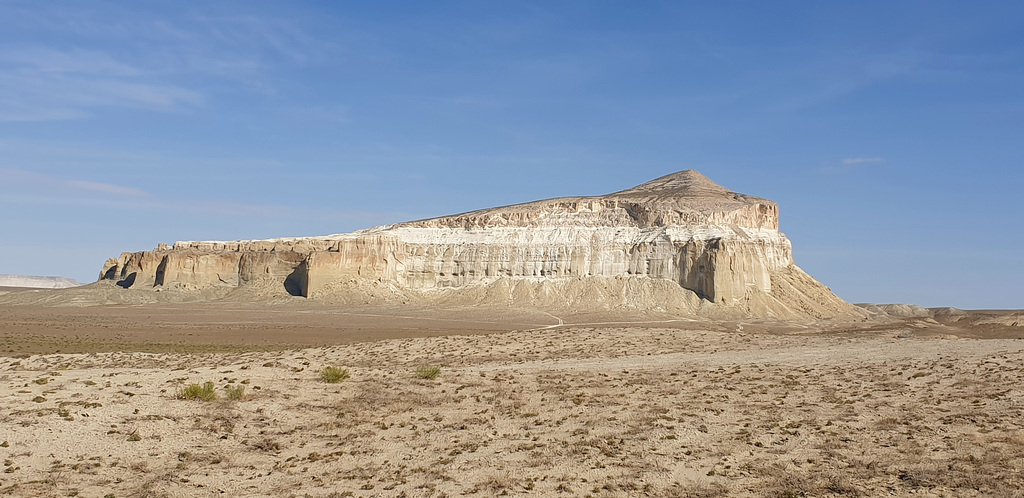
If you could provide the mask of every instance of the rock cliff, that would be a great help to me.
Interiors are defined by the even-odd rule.
[[[655,301],[682,312],[733,309],[741,314],[783,318],[802,317],[860,316],[864,313],[840,300],[794,265],[790,241],[778,230],[778,206],[771,201],[730,191],[689,169],[623,191],[603,196],[558,198],[372,228],[347,234],[311,237],[223,242],[179,242],[150,251],[124,253],[106,262],[99,277],[127,288],[174,288],[199,289],[214,286],[242,287],[258,282],[273,282],[291,295],[324,298],[339,292],[349,292],[361,282],[384,286],[407,297],[456,299],[472,295],[487,300],[516,302],[520,305],[542,304],[539,295],[547,296],[546,305],[583,306],[588,294],[604,296],[596,306],[653,307]],[[646,293],[654,295],[654,301],[645,302],[631,298]]]

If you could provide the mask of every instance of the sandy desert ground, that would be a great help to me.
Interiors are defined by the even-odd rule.
[[[830,324],[715,323],[650,319],[649,323],[612,323],[605,317],[559,317],[524,310],[491,322],[471,310],[437,317],[424,312],[382,318],[301,304],[241,308],[236,304],[77,307],[3,306],[0,315],[0,496],[485,496],[530,494],[544,496],[1024,496],[1024,327],[967,325],[922,318],[846,327]],[[212,383],[217,400],[182,399],[190,385]],[[346,369],[350,377],[333,384],[321,380],[324,367]]]

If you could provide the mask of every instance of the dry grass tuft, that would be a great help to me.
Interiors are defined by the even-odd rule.
[[[224,389],[228,400],[235,401],[240,401],[245,399],[245,385],[238,385],[236,386],[226,386]]]
[[[214,383],[211,381],[207,381],[201,386],[195,383],[189,385],[181,389],[178,394],[178,398],[188,400],[197,400],[206,402],[216,400],[218,396],[217,395],[214,388]]]
[[[340,368],[333,366],[329,366],[322,369],[320,376],[322,381],[326,383],[337,383],[350,377],[350,372],[346,369]]]
[[[437,366],[427,365],[418,366],[415,372],[417,377],[422,379],[433,380],[439,376],[441,372],[441,367]]]

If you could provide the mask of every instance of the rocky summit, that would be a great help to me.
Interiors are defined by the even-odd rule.
[[[747,316],[765,318],[857,318],[866,313],[841,300],[793,264],[791,243],[779,230],[779,208],[773,201],[730,191],[693,170],[685,170],[609,195],[558,198],[371,228],[350,233],[324,236],[236,241],[177,242],[148,251],[124,253],[105,262],[99,278],[125,288],[190,291],[218,288],[278,289],[294,296],[325,300],[357,296],[361,300],[415,299],[452,305],[527,306],[576,310],[621,308],[646,309],[707,316]]]

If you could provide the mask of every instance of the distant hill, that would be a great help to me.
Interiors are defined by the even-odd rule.
[[[59,289],[79,286],[84,285],[76,280],[57,276],[38,276],[18,275],[0,274],[0,287],[15,287],[30,288],[53,289]]]

